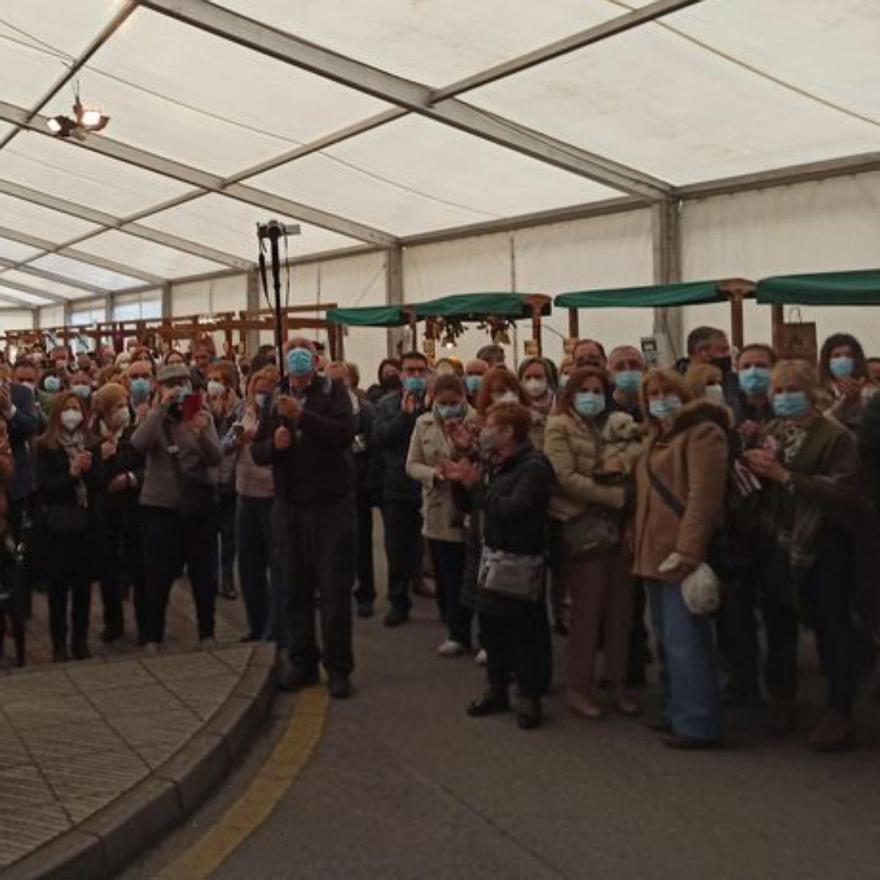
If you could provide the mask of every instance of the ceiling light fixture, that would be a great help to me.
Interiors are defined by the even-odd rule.
[[[73,110],[73,118],[63,114],[54,116],[47,119],[46,126],[53,135],[59,138],[74,137],[83,141],[88,133],[102,131],[110,121],[110,116],[97,109],[84,106],[81,102],[78,94],[76,94]]]

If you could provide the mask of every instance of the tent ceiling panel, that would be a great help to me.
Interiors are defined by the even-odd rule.
[[[226,267],[217,263],[198,257],[115,230],[110,230],[83,242],[77,246],[79,250],[128,264],[134,268],[169,278],[223,271]]]
[[[613,17],[625,11],[604,0],[554,0],[551,15],[545,6],[526,0],[445,0],[441,3],[421,3],[410,0],[373,0],[352,27],[352,4],[346,0],[262,0],[259,19],[308,40],[400,76],[441,86]],[[220,0],[219,4],[246,16],[255,16],[253,0]]]
[[[631,31],[469,93],[466,100],[488,110],[678,184],[876,150],[880,144],[880,128],[803,97],[653,24]],[[800,17],[800,4],[761,4],[769,16],[771,5]],[[740,16],[739,29],[751,27],[764,16]],[[823,42],[819,32],[813,39],[818,52]],[[877,63],[861,56],[861,65]],[[706,3],[706,12],[721,4]],[[805,53],[815,64],[816,53]]]
[[[90,101],[113,112],[113,138],[224,176],[387,108],[385,103],[207,33],[183,26],[164,16],[141,9],[131,17],[122,30],[101,49],[82,73],[83,89]],[[48,105],[52,113],[64,111],[65,97],[60,96]]]
[[[29,273],[15,269],[0,271],[0,285],[7,281],[27,286],[32,289],[37,289],[64,299],[81,299],[95,296],[95,290],[85,290],[71,285],[67,285],[61,282],[35,276]]]
[[[66,0],[62,3],[12,0],[2,0],[0,6],[0,81],[3,85],[3,94],[5,99],[33,105],[64,72],[63,60],[58,54],[74,56],[84,49],[119,8],[119,0]],[[72,104],[72,93],[67,90],[68,104]]]
[[[118,215],[128,215],[181,194],[189,189],[185,184],[76,146],[72,143],[61,141],[33,132],[21,134],[0,153],[0,176],[13,182],[61,197],[88,207]]]
[[[258,250],[255,229],[257,223],[275,219],[286,224],[300,223],[302,233],[298,236],[290,236],[288,242],[289,255],[295,256],[358,245],[358,241],[321,228],[300,222],[294,218],[276,215],[272,212],[215,194],[210,194],[182,205],[145,218],[143,225],[189,238],[190,240],[256,261]]]
[[[738,0],[734,3],[703,2],[671,16],[664,22],[692,37],[716,47],[742,61],[832,102],[880,120],[880,56],[880,17],[874,4],[858,0],[800,0],[796,3],[769,3],[764,0]],[[809,51],[792,51],[792,46],[806,49],[811,46],[821,47],[821,56]],[[874,88],[865,88],[866,81],[874,83]]]
[[[34,248],[6,238],[0,238],[0,259],[19,261],[25,260],[37,255],[40,251]]]
[[[443,125],[439,126],[421,117],[405,117],[319,153],[301,159],[262,174],[249,181],[262,188],[303,199],[324,208],[400,234],[496,218],[524,212],[598,200],[618,195],[616,191]]]
[[[50,304],[51,300],[13,288],[4,286],[0,279],[0,296],[36,307]]]
[[[74,217],[30,202],[0,193],[0,225],[25,233],[38,236],[60,243],[85,234],[98,228],[95,224]]]
[[[74,280],[111,290],[135,286],[143,283],[141,279],[112,271],[57,254],[50,254],[33,261],[30,265],[36,268],[51,272],[68,277]]]

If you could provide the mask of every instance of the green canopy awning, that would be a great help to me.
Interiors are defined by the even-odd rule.
[[[402,326],[407,323],[407,319],[400,306],[378,306],[376,307],[359,307],[330,309],[327,313],[327,320],[332,323],[350,326],[385,327],[393,327]]]
[[[489,292],[449,295],[427,302],[412,304],[418,318],[437,317],[452,317],[464,320],[476,320],[491,316],[505,317],[515,319],[532,317],[532,308],[528,300],[537,294],[524,294],[504,292]],[[550,313],[551,304],[548,296],[541,309],[541,314],[546,315]]]
[[[781,305],[845,306],[880,305],[880,269],[807,274],[772,277],[760,281],[757,288],[758,303]]]
[[[554,306],[567,308],[609,308],[667,307],[725,302],[729,299],[722,287],[720,281],[704,281],[653,286],[571,292],[558,295],[554,301]]]

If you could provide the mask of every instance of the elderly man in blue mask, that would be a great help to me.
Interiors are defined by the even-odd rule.
[[[272,465],[274,478],[273,541],[281,582],[289,593],[289,645],[290,667],[281,684],[287,690],[299,690],[317,682],[319,661],[328,673],[330,695],[338,699],[351,695],[350,675],[354,666],[352,646],[352,593],[356,556],[356,511],[354,495],[354,465],[351,450],[355,430],[351,401],[343,382],[319,374],[314,343],[297,337],[285,347],[285,383],[273,407],[267,407],[251,451],[255,464]],[[316,600],[320,611],[321,644],[319,649],[316,633]]]

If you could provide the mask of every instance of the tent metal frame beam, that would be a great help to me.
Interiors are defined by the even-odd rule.
[[[0,179],[0,192],[104,227],[78,239],[78,241],[97,236],[104,232],[116,230],[214,262],[245,271],[251,266],[252,262],[213,248],[121,218],[9,181]]]
[[[0,226],[0,237],[39,249],[44,252],[23,262],[28,263],[48,255],[55,254],[110,271],[156,285],[160,285],[166,280],[164,277],[133,268],[123,263],[86,253],[64,244],[58,244],[43,238],[16,231],[7,227]]]
[[[707,181],[678,187],[675,192],[676,197],[685,200],[698,199],[812,181],[818,181],[843,176],[880,171],[880,151],[878,151],[801,164],[759,172]]]
[[[435,104],[434,90],[427,86],[367,65],[203,0],[137,0],[142,6],[235,43],[455,128],[619,190],[653,201],[661,199],[671,192],[671,185],[643,173],[522,126],[453,98]]]
[[[34,287],[15,281],[6,280],[0,273],[0,287],[4,287],[20,291],[49,301],[48,304],[35,306],[30,303],[29,308],[44,308],[50,305],[64,305],[72,300],[56,295],[51,294],[41,289]]]
[[[469,76],[431,94],[433,101],[437,102],[489,84],[617,35],[644,24],[649,23],[698,3],[703,0],[655,0],[655,2],[613,18],[569,36]]]
[[[391,246],[397,239],[388,233],[349,219],[239,183],[225,184],[222,177],[97,134],[90,134],[85,141],[67,140],[66,143],[191,185],[206,192],[221,194],[250,204],[259,206],[356,239],[385,246]],[[47,117],[35,113],[29,120],[27,111],[7,102],[0,102],[0,121],[11,122],[29,130],[48,137],[54,137],[46,127]]]
[[[40,269],[28,264],[0,258],[0,284],[8,271],[17,271],[48,281],[88,292],[98,296],[103,296],[110,292],[107,288],[102,287],[77,280],[52,272]]]

